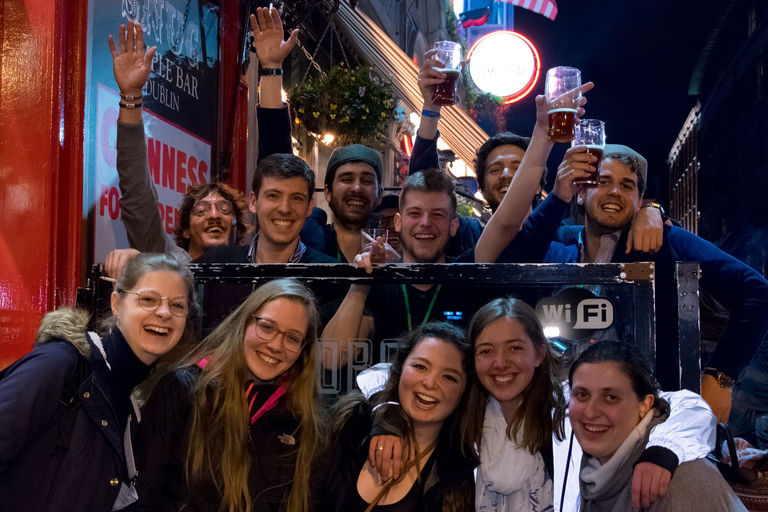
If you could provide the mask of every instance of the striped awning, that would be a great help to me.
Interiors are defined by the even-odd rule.
[[[418,66],[373,21],[358,8],[353,10],[346,2],[341,2],[336,14],[340,22],[339,26],[359,54],[374,66],[379,74],[391,81],[398,96],[415,112],[421,112],[423,101],[417,82],[419,71]],[[477,150],[488,138],[487,134],[478,126],[470,116],[456,105],[441,108],[440,134],[442,139],[454,153],[471,167]]]
[[[556,3],[554,0],[501,0],[516,6],[529,10],[542,15],[554,21],[557,15],[558,11]]]

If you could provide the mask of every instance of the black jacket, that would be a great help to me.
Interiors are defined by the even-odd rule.
[[[48,313],[38,333],[38,340],[32,351],[9,367],[0,381],[0,511],[85,512],[111,511],[122,486],[128,479],[123,439],[128,411],[132,410],[130,398],[131,388],[146,377],[150,369],[136,358],[119,332],[107,336],[99,348],[86,335],[87,314],[66,309]],[[102,346],[112,367],[108,368],[102,353]],[[112,386],[117,375],[124,385]],[[120,421],[117,411],[125,412],[126,416]]]
[[[443,432],[433,454],[435,459],[430,474],[425,478],[423,493],[418,507],[419,512],[465,511],[470,512],[474,511],[474,469],[479,462],[473,455],[463,456],[457,448],[450,450],[448,436]],[[321,512],[333,512],[343,510],[343,506],[349,494],[357,491],[357,480],[367,458],[372,423],[369,405],[365,404],[358,407],[337,436],[324,498],[317,510]]]
[[[135,450],[139,474],[136,485],[140,500],[131,510],[174,511],[185,505],[185,511],[218,511],[221,496],[211,480],[196,484],[191,489],[186,482],[184,472],[192,406],[191,391],[200,373],[196,368],[183,368],[165,376],[157,385],[142,411],[142,419],[135,443]],[[282,511],[290,491],[300,439],[300,420],[292,415],[286,406],[286,400],[283,396],[276,406],[250,426],[248,447],[251,459],[248,484],[255,511]],[[214,444],[222,439],[211,439]]]

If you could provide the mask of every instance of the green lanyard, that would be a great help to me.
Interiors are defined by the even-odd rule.
[[[401,285],[404,297],[407,317],[408,330],[409,332],[413,331],[409,300],[407,292],[406,286],[407,285],[403,284]],[[421,325],[425,325],[428,321],[438,295],[441,289],[441,283],[436,288],[432,298]]]

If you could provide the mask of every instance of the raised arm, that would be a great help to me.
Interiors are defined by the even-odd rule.
[[[282,65],[285,58],[289,55],[297,40],[298,29],[292,31],[288,39],[284,39],[283,25],[278,10],[260,7],[250,18],[254,38],[253,43],[259,63],[259,103],[257,110],[259,141],[259,160],[276,153],[291,153],[291,121],[288,105],[282,101]]]
[[[548,122],[547,116],[548,104],[544,95],[536,97],[537,118],[530,144],[516,173],[499,207],[489,221],[475,249],[475,261],[479,263],[493,263],[514,239],[530,211],[530,206],[534,197],[538,190],[545,165],[554,143],[547,138]],[[580,176],[585,176],[590,164],[584,161],[586,157],[578,156],[568,157],[575,154],[573,147],[570,154],[566,153],[566,159],[559,169],[554,192],[562,201],[569,202],[574,192],[573,179]],[[592,82],[582,85],[582,93],[591,90],[593,86]],[[562,167],[567,163],[567,169]]]
[[[432,103],[432,98],[435,86],[445,81],[447,75],[437,70],[442,64],[434,58],[436,50],[426,52],[424,62],[419,71],[418,83],[423,99],[423,103],[421,119],[411,156],[409,168],[409,175],[428,168],[439,167],[437,148],[438,124],[441,106]]]
[[[159,252],[174,253],[188,259],[185,251],[176,245],[174,239],[166,233],[158,212],[158,197],[148,166],[147,147],[142,119],[142,92],[149,76],[156,47],[151,47],[144,53],[142,26],[129,21],[127,26],[121,25],[118,38],[119,51],[111,34],[108,41],[113,60],[113,71],[121,96],[118,120],[116,145],[117,153],[116,165],[121,193],[120,203],[123,221],[131,248],[143,252]]]

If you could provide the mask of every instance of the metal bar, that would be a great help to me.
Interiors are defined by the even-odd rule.
[[[675,275],[677,288],[676,301],[678,320],[678,332],[680,379],[680,389],[688,389],[697,393],[700,391],[700,376],[701,372],[700,353],[699,279],[700,273],[698,263],[677,262]]]
[[[330,264],[194,264],[190,265],[198,284],[250,284],[281,277],[296,277],[310,282],[317,281],[336,283],[404,283],[408,282],[456,284],[563,284],[568,283],[591,284],[615,284],[630,281],[652,279],[652,263],[632,263],[633,279],[626,279],[625,264],[435,264],[388,264],[376,266],[372,274],[367,274],[361,269],[350,265]],[[640,272],[643,267],[646,271]]]

